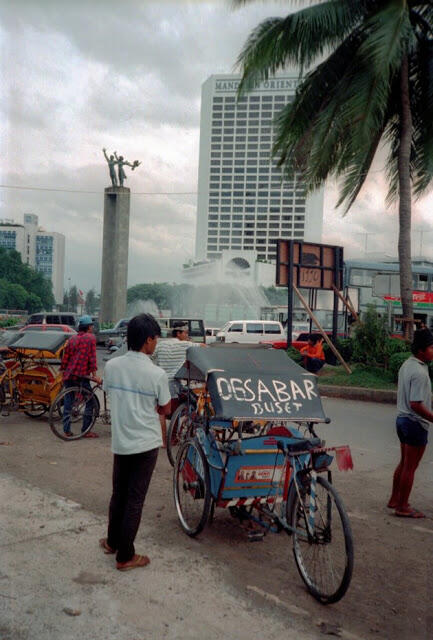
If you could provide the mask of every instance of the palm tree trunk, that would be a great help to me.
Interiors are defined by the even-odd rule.
[[[407,319],[403,326],[406,338],[412,339],[413,331],[413,283],[411,257],[411,192],[410,159],[412,132],[412,117],[410,104],[408,59],[406,54],[402,60],[400,80],[401,98],[400,131],[400,144],[398,156],[399,191],[399,234],[398,249],[400,265],[400,290],[403,318]]]

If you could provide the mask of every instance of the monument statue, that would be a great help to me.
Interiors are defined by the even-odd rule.
[[[112,186],[118,186],[116,173],[115,170],[116,161],[114,157],[114,155],[110,155],[110,157],[107,156],[106,150],[107,149],[103,148],[103,152],[106,160],[108,164],[110,176],[112,182]]]
[[[136,160],[132,163],[131,163],[124,159],[122,155],[118,157],[116,152],[113,153],[115,157],[118,165],[118,178],[120,186],[123,186],[123,182],[127,177],[124,171],[123,166],[130,166],[132,170],[139,166],[140,162]]]
[[[132,163],[126,160],[124,160],[123,156],[117,156],[117,152],[115,150],[114,155],[107,156],[106,150],[107,149],[103,148],[103,152],[106,160],[108,164],[110,176],[112,182],[112,186],[123,186],[123,182],[127,179],[127,177],[123,168],[125,165],[130,166],[132,170],[133,170],[141,164],[137,159]],[[118,164],[118,176],[116,176],[115,165]]]

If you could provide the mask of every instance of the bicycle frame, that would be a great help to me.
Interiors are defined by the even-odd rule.
[[[242,508],[242,515],[258,523],[265,529],[279,531],[283,529],[290,535],[294,533],[305,537],[305,533],[295,529],[287,520],[286,514],[291,512],[290,506],[297,495],[300,505],[304,504],[301,498],[303,476],[309,474],[310,499],[308,507],[309,517],[304,513],[306,530],[309,541],[314,540],[315,530],[314,519],[317,473],[326,473],[328,481],[332,484],[332,476],[329,465],[333,458],[328,456],[327,464],[319,469],[314,468],[317,456],[348,448],[344,447],[323,447],[323,443],[317,438],[312,440],[304,439],[273,436],[259,436],[240,441],[229,441],[225,443],[215,437],[209,430],[197,425],[195,436],[204,452],[210,472],[212,494],[217,507]],[[301,443],[305,443],[305,449],[294,452],[290,448],[297,439]],[[270,520],[271,524],[253,515],[253,508]],[[265,464],[267,456],[272,456],[275,461],[269,465]],[[307,425],[311,435],[315,435],[312,425]],[[251,456],[253,466],[249,466],[247,456]],[[269,444],[272,448],[264,447],[263,443]],[[306,449],[310,443],[314,448]],[[225,462],[221,454],[226,454]],[[251,448],[252,443],[259,445]],[[248,507],[251,513],[245,512]],[[259,475],[258,481],[255,474]],[[240,484],[243,477],[244,483]]]
[[[312,466],[312,457],[309,451],[300,452],[299,454],[290,454],[287,447],[285,451],[285,459],[283,476],[284,480],[280,513],[275,513],[275,508],[270,508],[265,504],[256,506],[259,512],[263,511],[266,516],[271,518],[277,525],[275,531],[285,530],[288,535],[295,533],[311,542],[315,539],[315,523],[314,514],[316,507],[315,501],[316,496],[317,473]],[[287,520],[286,514],[291,512],[290,506],[295,496],[296,495],[302,508],[307,534],[293,527]],[[303,472],[310,475],[310,499],[308,507],[308,518],[305,511],[301,495],[301,491],[302,487],[298,477]],[[261,526],[266,529],[273,530],[267,523],[250,513],[250,518]],[[332,483],[332,474],[330,468],[326,468],[321,471],[326,472],[328,481]],[[300,460],[300,456],[307,456],[308,464],[302,464]],[[273,507],[277,504],[274,501]]]
[[[99,413],[97,417],[101,418],[105,424],[111,424],[111,418],[110,411],[108,407],[108,398],[107,394],[103,388],[101,383],[97,383],[90,377],[86,376],[85,378],[91,382],[91,391],[97,398],[96,393],[98,391],[102,391],[103,403],[102,408]],[[78,383],[77,386],[81,387],[81,383]]]

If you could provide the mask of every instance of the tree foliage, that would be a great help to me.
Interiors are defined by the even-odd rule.
[[[386,352],[386,346],[389,334],[386,318],[381,316],[377,313],[375,305],[368,305],[367,311],[362,318],[362,322],[357,323],[354,333],[353,348],[353,352],[352,357],[354,362],[359,362],[374,366],[381,365],[385,362]]]
[[[76,311],[78,303],[78,289],[76,285],[72,285],[69,290],[68,295],[68,300],[70,308],[70,310]]]
[[[95,314],[99,307],[100,301],[100,296],[96,294],[95,290],[92,288],[87,291],[85,301],[85,309],[88,314]]]
[[[262,287],[263,292],[269,302],[270,305],[274,305],[287,306],[287,288],[279,288],[272,286],[270,287]]]
[[[288,175],[295,169],[301,171],[309,193],[322,185],[330,175],[340,180],[341,187],[338,205],[344,205],[346,213],[361,190],[379,146],[384,143],[387,153],[388,203],[399,197],[399,244],[401,295],[404,315],[408,320],[413,317],[410,241],[411,215],[411,191],[418,197],[430,186],[433,176],[433,1],[427,0],[323,0],[283,17],[266,19],[253,30],[239,55],[238,64],[242,71],[240,94],[288,66],[306,70],[293,100],[277,116],[273,152]],[[247,0],[233,0],[236,5],[245,4]]]
[[[140,300],[145,301],[151,300],[157,305],[159,309],[165,309],[170,308],[172,289],[178,285],[171,285],[167,283],[153,283],[151,284],[139,284],[129,288],[127,292],[127,302],[130,303]]]
[[[36,271],[30,266],[22,262],[20,254],[17,251],[0,248],[0,307],[11,309],[25,309],[30,313],[44,309],[51,310],[55,303],[52,291],[52,282]]]

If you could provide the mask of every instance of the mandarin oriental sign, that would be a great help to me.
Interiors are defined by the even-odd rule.
[[[300,80],[296,78],[277,78],[275,79],[270,79],[259,83],[251,90],[262,92],[279,90],[286,91],[284,90],[292,91],[296,90]],[[237,91],[241,80],[215,80],[215,89],[216,93]]]

